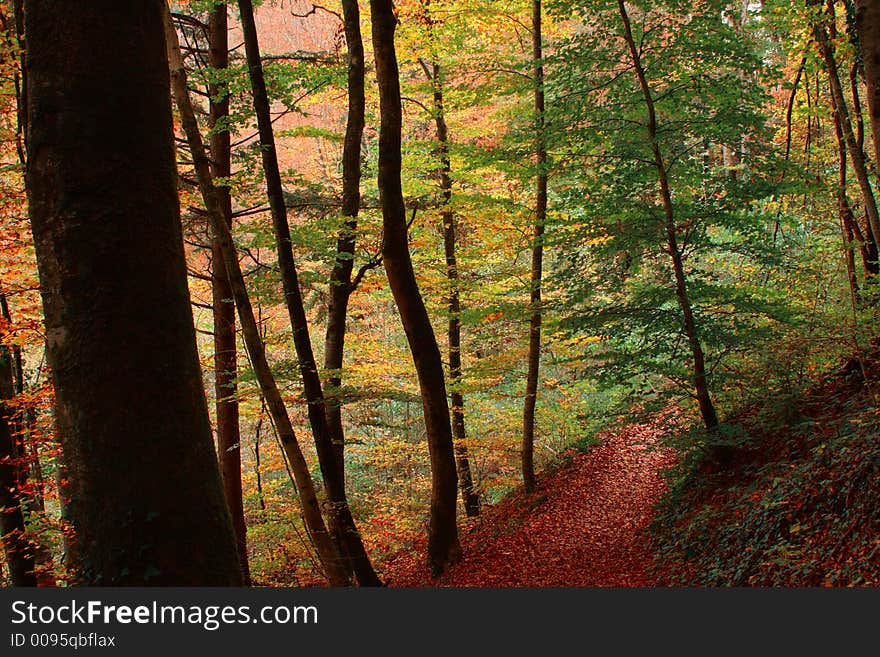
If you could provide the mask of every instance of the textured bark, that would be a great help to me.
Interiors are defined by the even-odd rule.
[[[431,504],[428,533],[428,565],[436,577],[460,557],[456,520],[457,476],[453,441],[442,360],[434,332],[416,280],[408,247],[408,234],[401,180],[401,144],[402,114],[399,73],[394,42],[396,19],[392,0],[371,0],[372,34],[380,97],[380,123],[378,179],[383,218],[384,237],[382,254],[387,276],[410,348],[419,380],[432,473]]]
[[[337,253],[330,279],[328,314],[325,338],[324,367],[329,373],[327,381],[330,388],[336,393],[342,384],[341,371],[343,366],[347,311],[352,288],[352,276],[360,201],[361,159],[361,144],[365,122],[364,55],[359,8],[356,0],[343,0],[342,4],[348,57],[347,89],[348,93],[348,114],[342,160],[343,177],[342,200],[342,214],[345,219],[343,228],[337,239]],[[340,399],[331,397],[326,406],[328,428],[337,464],[344,478],[344,434]]]
[[[6,563],[12,585],[20,587],[32,587],[37,586],[35,550],[28,537],[21,502],[20,485],[14,452],[13,409],[7,404],[14,397],[13,380],[13,366],[11,352],[5,345],[0,345],[0,539],[3,545]]]
[[[459,274],[456,250],[457,230],[455,213],[450,206],[452,194],[452,184],[448,129],[445,119],[443,83],[441,66],[436,62],[432,62],[430,79],[433,83],[434,112],[437,142],[441,165],[440,174],[440,185],[442,201],[441,219],[443,232],[446,273],[450,288],[448,300],[448,351],[450,378],[452,428],[459,484],[463,504],[467,516],[474,517],[480,514],[480,498],[474,486],[466,441],[467,437],[465,419],[464,396],[460,389],[462,377],[461,338],[461,311]]]
[[[52,2],[25,1],[29,118],[27,187],[45,314],[48,362],[52,369],[56,396],[56,423],[68,469],[71,517],[76,531],[77,569],[82,580],[89,585],[235,585],[241,582],[234,536],[218,473],[191,314],[179,212],[167,62],[165,58],[161,0]]]
[[[313,481],[276,382],[269,366],[259,329],[247,291],[230,230],[210,171],[209,160],[202,141],[188,91],[185,71],[179,47],[178,38],[171,21],[170,13],[165,9],[165,31],[171,75],[171,84],[181,117],[181,121],[191,152],[199,186],[214,233],[215,242],[220,248],[240,321],[245,342],[257,380],[287,457],[299,496],[305,526],[330,584],[336,586],[347,585],[348,579],[337,550],[326,527]]]
[[[525,490],[530,493],[535,489],[534,448],[535,416],[539,378],[542,320],[541,297],[543,258],[543,244],[547,207],[547,155],[544,137],[544,71],[543,66],[542,11],[541,0],[532,0],[533,73],[536,144],[535,158],[538,171],[536,179],[535,202],[535,216],[531,262],[531,275],[530,308],[526,387],[524,403],[522,444],[521,449],[522,473]]]
[[[855,0],[856,8],[856,25],[859,37],[867,90],[867,96],[874,151],[874,164],[876,170],[880,165],[880,0]]]
[[[312,347],[307,318],[299,285],[289,228],[270,112],[270,104],[264,78],[251,0],[239,0],[239,6],[252,90],[254,108],[257,118],[263,166],[272,218],[285,301],[293,333],[293,340],[307,404],[307,411],[328,499],[329,525],[338,549],[344,558],[343,566],[350,579],[356,561],[371,585],[380,583],[374,573],[367,572],[365,564],[369,559],[349,508],[337,451],[328,428],[323,390]]]
[[[880,242],[880,217],[873,190],[870,181],[865,154],[853,130],[852,120],[842,86],[830,38],[824,21],[815,18],[811,27],[812,33],[828,76],[835,108],[840,118],[840,122],[854,172],[861,191],[871,233],[875,244]],[[807,0],[807,5],[813,7],[821,5],[820,0]]]
[[[247,530],[244,513],[241,468],[241,444],[238,401],[236,397],[237,353],[235,307],[220,245],[214,240],[212,246],[212,296],[214,347],[215,392],[218,456],[221,477],[236,536],[239,559],[245,584],[250,586],[251,580],[248,561]],[[229,130],[216,130],[229,116],[229,101],[227,85],[221,83],[210,86],[209,124],[212,130],[210,138],[211,172],[214,179],[231,176],[231,147]],[[228,19],[226,3],[214,6],[209,19],[209,65],[216,70],[226,70],[229,64]],[[228,185],[216,187],[224,219],[231,230],[232,222],[232,200]]]
[[[654,163],[657,172],[660,192],[664,213],[667,248],[672,261],[676,286],[676,294],[682,314],[683,326],[690,348],[693,362],[692,369],[694,387],[702,419],[706,428],[711,431],[719,425],[717,414],[709,391],[703,351],[690,300],[681,250],[678,244],[674,209],[666,165],[659,144],[657,133],[658,126],[654,101],[642,62],[639,49],[633,37],[630,20],[623,0],[618,0],[618,6],[632,63],[636,73],[643,96],[648,117],[648,131]]]
[[[353,288],[352,275],[360,200],[361,160],[361,144],[365,121],[365,66],[358,0],[342,0],[345,35],[348,53],[347,87],[348,91],[348,114],[342,161],[343,172],[342,213],[345,218],[343,228],[337,239],[337,253],[329,284],[329,300],[324,348],[324,367],[329,373],[327,383],[336,395],[327,400],[325,406],[327,438],[332,447],[332,465],[335,469],[335,488],[331,495],[333,499],[347,503],[345,491],[344,429],[338,392],[342,382],[342,376],[348,304]],[[351,526],[342,529],[340,538],[352,572],[361,586],[377,586],[381,584],[352,520]]]

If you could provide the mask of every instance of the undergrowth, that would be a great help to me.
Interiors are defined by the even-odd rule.
[[[844,369],[800,397],[771,400],[742,414],[726,433],[735,437],[723,462],[704,451],[686,453],[670,476],[671,484],[651,528],[657,585],[721,586],[880,586],[880,416],[875,397],[878,387],[877,360]]]

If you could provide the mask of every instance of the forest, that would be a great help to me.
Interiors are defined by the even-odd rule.
[[[880,359],[877,340],[880,303],[880,0],[236,0],[0,0],[0,583],[16,587],[120,586],[417,587],[880,586]]]

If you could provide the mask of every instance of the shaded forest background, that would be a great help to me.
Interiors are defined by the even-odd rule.
[[[787,450],[761,440],[797,423],[817,384],[841,372],[871,383],[876,328],[879,219],[876,205],[878,124],[878,2],[843,0],[792,2],[545,0],[545,4],[515,0],[402,0],[394,4],[393,40],[379,32],[392,4],[352,2],[318,5],[299,0],[255,3],[259,51],[249,50],[241,3],[224,3],[174,2],[170,43],[180,203],[192,314],[222,479],[246,580],[257,585],[374,584],[388,578],[390,565],[430,535],[427,559],[437,575],[458,558],[455,534],[438,543],[437,491],[451,482],[459,501],[452,517],[461,535],[478,525],[480,512],[599,442],[604,432],[662,416],[666,445],[678,454],[669,521],[690,502],[683,481],[750,476],[743,454]],[[7,510],[17,506],[26,532],[6,541],[5,578],[15,584],[15,551],[31,554],[40,584],[75,584],[76,531],[67,514],[65,458],[56,435],[55,402],[27,199],[26,45],[19,2],[0,2],[0,298],[2,302],[0,396],[9,435]],[[390,69],[378,66],[374,44],[396,45],[402,111],[401,186],[408,249],[420,295],[437,338],[445,375],[446,425],[457,473],[441,478],[423,411],[424,397],[387,269],[399,266],[389,246],[388,187],[378,188],[389,147],[380,134],[380,91]],[[347,562],[335,576],[303,513],[303,477],[310,478],[333,544]],[[263,373],[234,310],[240,308],[228,254],[237,259],[267,363]],[[363,32],[363,134],[352,137],[353,41],[353,25]],[[875,391],[848,383],[828,392],[862,400],[852,427],[874,434]],[[266,390],[267,376],[274,381],[306,465],[302,473]],[[671,583],[746,583],[716,564],[699,575],[685,565]],[[261,60],[269,111],[255,107],[255,60]],[[266,134],[276,142],[277,187],[266,159]],[[223,251],[217,217],[228,222],[234,251]],[[332,351],[342,303],[344,351]],[[291,255],[282,253],[279,225],[287,223]],[[320,423],[311,414],[316,389],[323,397]],[[667,559],[681,538],[659,538]],[[311,334],[312,366],[304,356],[303,330]],[[199,170],[201,144],[211,169]],[[300,312],[288,300],[299,290]]]

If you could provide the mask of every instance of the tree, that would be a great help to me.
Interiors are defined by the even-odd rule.
[[[683,253],[678,243],[676,219],[667,167],[658,139],[658,123],[654,100],[640,52],[633,35],[629,17],[624,0],[618,0],[618,6],[624,30],[624,36],[635,72],[643,95],[647,117],[647,129],[662,203],[668,252],[673,266],[676,294],[682,315],[684,331],[689,344],[692,358],[693,382],[702,419],[707,429],[712,430],[718,426],[718,419],[709,390],[703,349],[692,307],[684,265]]]
[[[0,538],[3,544],[7,564],[13,586],[37,586],[34,549],[28,537],[21,502],[21,493],[17,473],[18,465],[14,448],[13,412],[9,404],[14,395],[12,357],[9,347],[0,343]]]
[[[880,243],[880,215],[869,176],[865,152],[853,129],[852,118],[844,93],[827,23],[834,20],[832,4],[830,16],[819,0],[807,0],[807,7],[810,12],[809,19],[812,36],[819,50],[819,54],[828,75],[832,95],[834,110],[837,115],[849,153],[852,166],[861,191],[870,230],[873,235],[873,243]]]
[[[445,270],[448,286],[447,308],[448,314],[447,331],[452,429],[461,497],[467,516],[474,517],[480,514],[480,499],[474,485],[468,453],[464,403],[462,361],[462,310],[457,245],[458,223],[455,209],[451,206],[453,186],[449,131],[446,117],[444,95],[444,79],[445,71],[439,60],[434,18],[430,14],[430,2],[425,0],[422,6],[423,20],[427,27],[431,54],[430,64],[420,57],[419,62],[432,89],[433,103],[433,115],[439,162],[440,216],[444,248]]]
[[[542,23],[542,9],[541,0],[532,0],[532,45],[535,128],[535,158],[537,169],[535,196],[535,214],[531,260],[531,274],[529,333],[526,387],[523,416],[523,431],[521,452],[523,481],[527,493],[535,489],[534,450],[535,414],[539,378],[542,315],[541,298],[544,235],[547,216],[548,193],[547,152],[544,135],[545,121],[544,114],[545,110]]]
[[[214,233],[214,242],[220,250],[241,324],[245,343],[263,396],[290,465],[292,476],[298,493],[305,526],[326,575],[331,585],[342,586],[348,584],[348,576],[336,546],[327,530],[314,484],[277,384],[269,366],[264,345],[248,294],[229,226],[224,215],[222,205],[211,175],[209,160],[203,144],[187,86],[187,78],[176,33],[167,7],[165,13],[165,38],[171,77],[171,83],[183,126],[192,155],[199,186]]]
[[[354,572],[354,562],[358,563],[367,584],[376,585],[378,580],[369,563],[369,559],[349,507],[344,486],[344,478],[328,426],[323,390],[311,343],[308,324],[292,248],[292,244],[270,113],[270,104],[265,82],[252,4],[251,0],[238,0],[252,90],[254,108],[257,120],[266,190],[271,212],[285,303],[288,310],[296,353],[308,409],[308,416],[329,501],[329,524],[338,548],[345,559],[345,565],[350,574]]]
[[[56,393],[56,422],[68,470],[71,514],[76,533],[79,576],[90,585],[237,585],[242,582],[235,539],[216,464],[189,303],[179,212],[167,65],[163,34],[163,1],[145,0],[122,4],[108,0],[63,3],[26,0],[29,140],[27,180],[29,208],[39,268],[48,345],[47,353]]]
[[[345,221],[338,237],[335,262],[331,273],[325,337],[324,367],[329,372],[328,385],[336,391],[341,387],[348,303],[358,279],[363,276],[368,268],[378,266],[377,262],[369,261],[352,280],[357,228],[357,219],[360,207],[361,145],[365,123],[364,54],[360,23],[360,11],[356,0],[343,0],[343,17],[348,56],[347,86],[348,98],[348,113],[342,160],[343,173],[342,210]],[[340,400],[332,399],[325,403],[327,435],[332,448],[333,465],[336,481],[336,499],[347,501],[345,491],[345,465],[344,450],[345,440]],[[352,521],[350,526],[340,529],[342,542],[354,575],[362,586],[375,586],[381,583],[373,568],[367,553]]]
[[[399,73],[394,41],[397,21],[392,0],[371,0],[372,34],[380,96],[380,123],[378,179],[383,219],[383,243],[382,254],[387,276],[414,361],[420,387],[431,466],[431,506],[428,533],[428,564],[435,577],[460,557],[456,520],[457,476],[454,448],[442,360],[434,332],[416,280],[408,245],[408,233],[401,179],[401,140],[402,114]]]
[[[553,5],[558,11],[574,9],[587,27],[560,46],[552,82],[548,133],[559,172],[555,188],[565,211],[565,233],[577,235],[560,255],[559,280],[567,291],[559,303],[565,327],[582,339],[592,370],[587,373],[631,403],[635,390],[643,400],[660,402],[680,393],[695,402],[709,442],[719,445],[727,440],[720,431],[715,397],[723,387],[732,354],[754,349],[773,334],[786,309],[782,294],[761,281],[778,266],[779,257],[767,227],[765,204],[779,188],[774,155],[766,146],[765,92],[759,82],[771,73],[748,26],[734,28],[723,19],[727,3],[713,0],[683,14],[676,2],[631,3],[611,1]],[[724,152],[741,143],[749,143],[734,174]]]
[[[858,33],[865,78],[875,157],[875,168],[880,167],[880,120],[880,0],[855,0],[856,10],[856,16],[855,20]]]
[[[212,270],[211,274],[212,294],[217,443],[220,472],[237,539],[238,553],[245,583],[250,585],[250,574],[248,565],[247,534],[243,504],[241,465],[241,442],[238,401],[236,397],[237,385],[237,344],[234,300],[220,245],[215,238],[212,244]],[[224,121],[228,120],[230,107],[228,85],[221,81],[210,86],[210,141],[211,171],[214,179],[228,179],[231,175],[231,143],[229,130],[224,128]],[[221,75],[229,68],[228,22],[227,4],[221,3],[214,6],[209,19],[209,62],[216,75]],[[218,186],[217,192],[224,219],[232,230],[232,199],[228,186]]]

